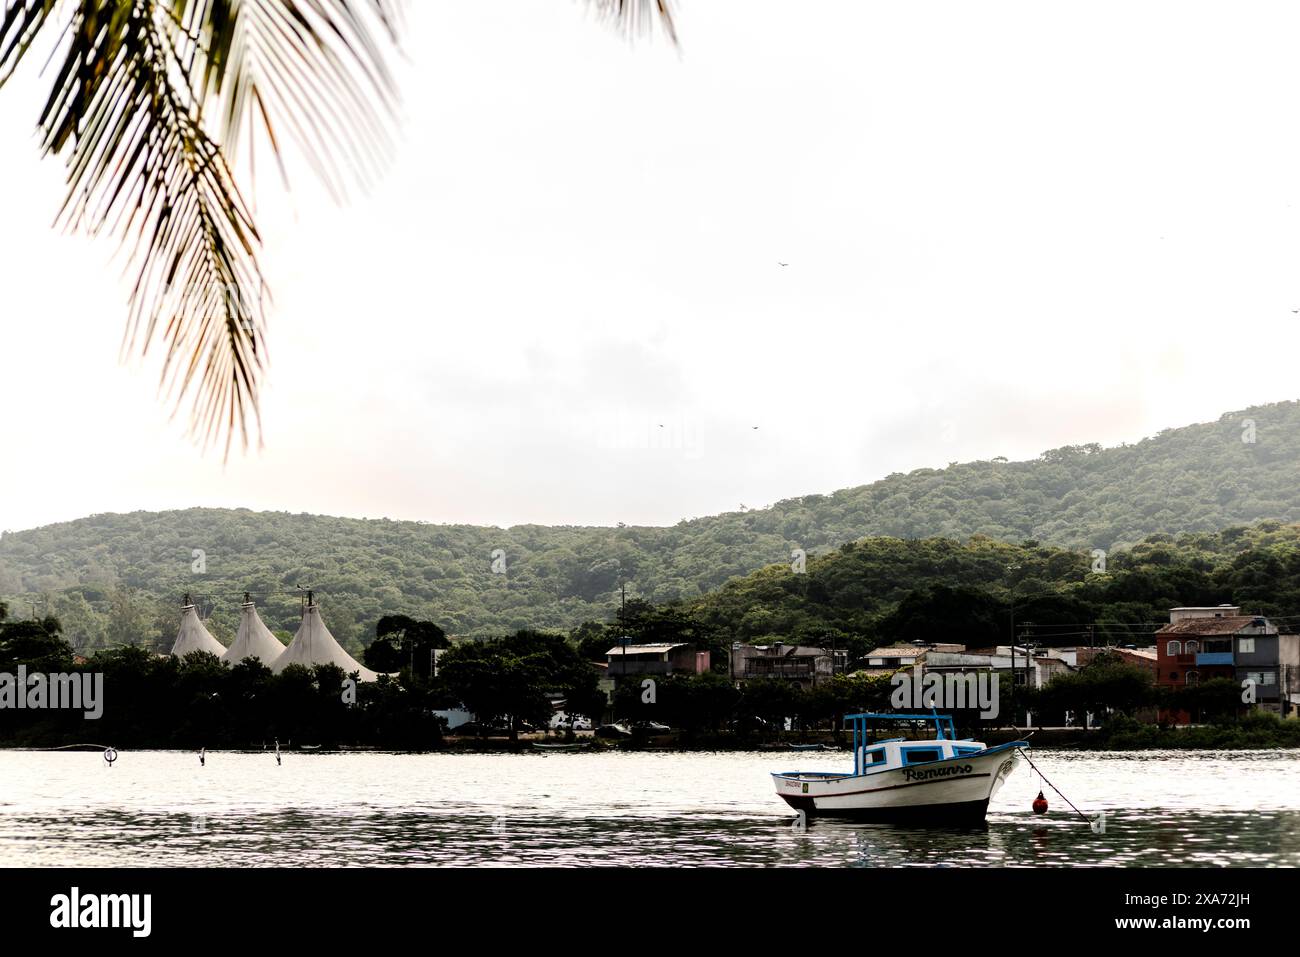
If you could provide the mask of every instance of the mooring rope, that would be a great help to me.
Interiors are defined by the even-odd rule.
[[[1083,820],[1091,825],[1094,822],[1081,811],[1053,784],[1045,776],[1023,749],[1017,748],[1016,750],[1020,753],[1039,776],[1041,780],[1054,790]]]

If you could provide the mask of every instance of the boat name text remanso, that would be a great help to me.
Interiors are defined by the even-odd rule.
[[[916,770],[912,769],[904,769],[905,779],[909,781],[922,780],[968,774],[972,772],[972,765],[967,764],[963,765],[948,765],[940,767]]]

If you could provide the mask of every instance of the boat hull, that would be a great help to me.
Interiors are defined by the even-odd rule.
[[[1019,755],[1013,746],[1003,745],[977,754],[861,775],[835,775],[793,772],[773,775],[777,793],[789,806],[812,817],[839,817],[870,821],[960,823],[984,821],[989,801],[1018,764]]]

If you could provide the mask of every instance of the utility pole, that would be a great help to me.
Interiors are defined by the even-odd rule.
[[[1014,704],[1015,692],[1015,670],[1016,666],[1015,649],[1015,596],[1013,590],[1011,599],[1010,614],[1011,624],[1010,649],[1010,675],[1012,682],[1009,689],[1011,722],[1013,733],[1015,726],[1015,708]]]
[[[1030,681],[1032,672],[1031,668],[1032,664],[1031,659],[1031,640],[1028,636],[1028,632],[1033,626],[1033,622],[1025,621],[1021,626],[1025,633],[1023,639],[1025,646],[1025,684],[1027,693],[1030,688]],[[1028,722],[1029,712],[1027,707],[1026,716]]]
[[[734,664],[734,657],[737,641],[735,635],[735,625],[733,620],[730,630],[730,639],[728,645],[727,652],[729,671],[729,677],[733,687],[735,683]]]

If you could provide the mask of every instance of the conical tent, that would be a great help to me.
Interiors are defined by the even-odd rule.
[[[235,641],[225,653],[222,660],[233,666],[246,658],[257,658],[265,665],[269,667],[285,652],[285,647],[269,630],[260,617],[253,602],[246,602],[241,605],[241,620]]]
[[[188,604],[182,608],[181,623],[176,640],[171,651],[172,656],[182,657],[197,651],[207,652],[220,657],[225,656],[226,648],[210,634],[199,618],[195,606]]]
[[[316,604],[308,604],[302,622],[291,643],[271,666],[273,672],[279,673],[291,663],[309,667],[319,664],[333,664],[338,666],[346,673],[359,672],[359,681],[375,681],[378,674],[354,660],[338,643],[323,622]]]

